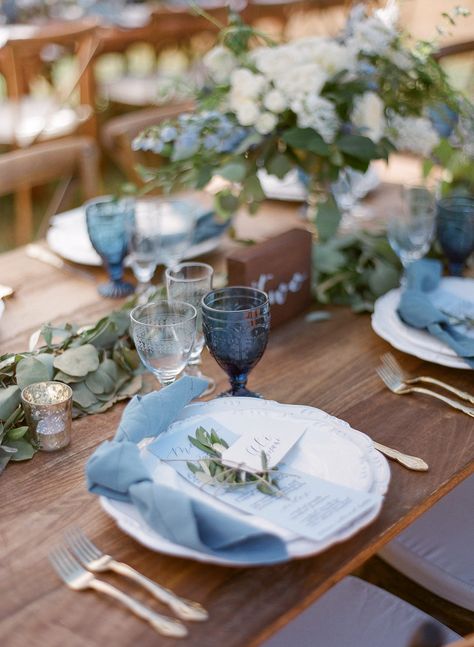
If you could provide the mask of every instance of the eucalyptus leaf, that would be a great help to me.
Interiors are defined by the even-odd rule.
[[[16,449],[16,453],[12,454],[11,460],[16,462],[21,461],[28,460],[32,458],[36,452],[35,448],[28,442],[22,438],[17,440],[9,441],[9,447]]]
[[[8,442],[21,439],[28,431],[28,426],[21,426],[9,430],[7,434],[6,435]]]
[[[53,370],[52,361],[49,366],[44,360],[42,362],[38,357],[32,356],[23,358],[17,365],[16,374],[17,385],[22,389],[31,384],[51,380],[53,375]]]
[[[62,371],[57,371],[54,375],[54,380],[63,382],[67,384],[71,384],[81,382],[84,380],[84,376],[75,377],[67,374]]]
[[[241,182],[245,177],[247,169],[245,162],[241,161],[232,161],[225,165],[220,168],[218,174],[225,179],[234,182]]]
[[[97,370],[99,363],[99,358],[97,350],[92,344],[87,344],[69,349],[54,359],[54,367],[72,376],[79,377],[85,377],[89,372]]]
[[[20,402],[21,389],[16,385],[11,385],[0,389],[0,420],[7,420],[16,409]]]
[[[81,383],[72,384],[71,387],[73,391],[73,401],[82,408],[86,408],[97,402],[96,395],[88,388],[84,382],[79,382]]]

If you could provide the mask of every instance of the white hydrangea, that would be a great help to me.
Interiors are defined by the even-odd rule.
[[[332,76],[337,73],[343,70],[351,70],[354,65],[354,59],[351,51],[341,44],[332,39],[315,36],[298,40],[290,45],[294,50],[299,64],[310,63],[316,63],[325,71],[328,76]]]
[[[384,104],[380,97],[373,92],[367,92],[356,98],[351,116],[351,121],[357,128],[361,129],[363,134],[375,142],[379,141],[384,133],[386,126],[386,121],[384,115]]]
[[[436,131],[428,119],[421,117],[408,116],[404,117],[398,114],[394,113],[390,116],[390,129],[392,132],[392,138],[398,150],[411,152],[427,158],[439,143],[440,139]]]
[[[354,56],[361,52],[366,54],[381,55],[385,54],[396,37],[397,33],[394,27],[384,23],[382,19],[376,15],[372,15],[354,23],[352,35],[348,40],[348,48]]]
[[[268,79],[273,81],[293,67],[297,66],[300,62],[297,57],[298,53],[291,44],[274,47],[264,47],[256,48],[250,55],[251,60],[259,71]]]
[[[255,127],[258,133],[265,135],[273,131],[276,126],[278,122],[277,116],[271,112],[262,112],[258,118],[255,123]]]
[[[259,97],[265,89],[267,85],[267,82],[264,76],[260,74],[255,74],[247,68],[236,68],[231,74],[231,94],[233,93],[237,96],[255,99]]]
[[[385,54],[386,58],[392,62],[395,66],[402,70],[406,71],[410,71],[414,66],[414,62],[408,52],[403,50],[394,48],[390,48]]]
[[[237,117],[237,119],[242,126],[250,126],[255,125],[261,113],[261,112],[257,103],[251,99],[247,98],[242,98],[233,108]]]
[[[289,102],[290,101],[301,99],[307,95],[319,95],[328,78],[327,74],[317,63],[306,63],[293,68],[289,68],[276,79],[274,81],[276,88],[280,90]]]
[[[340,125],[340,122],[334,106],[329,100],[317,95],[309,94],[301,100],[296,100],[292,102],[291,107],[297,116],[297,122],[299,127],[308,127],[313,129],[319,133],[325,142],[329,143],[333,142]]]
[[[229,82],[229,79],[232,72],[237,66],[237,60],[231,52],[226,48],[220,45],[218,45],[205,54],[203,60],[204,64],[208,70],[211,77],[216,84],[225,84]]]
[[[264,96],[263,103],[265,108],[270,111],[278,114],[284,111],[288,107],[288,103],[285,97],[282,92],[275,88],[273,88]]]

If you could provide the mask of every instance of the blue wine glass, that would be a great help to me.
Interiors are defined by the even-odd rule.
[[[270,328],[270,307],[268,295],[260,290],[248,287],[237,286],[213,290],[203,297],[202,304],[203,331],[208,348],[213,357],[229,377],[231,389],[221,395],[244,397],[261,397],[246,388],[248,375],[261,358],[267,345]]]
[[[439,200],[437,207],[437,237],[442,249],[448,260],[449,273],[455,276],[461,276],[463,271],[465,261],[474,250],[474,196],[453,195]]]
[[[90,240],[94,248],[101,257],[107,269],[111,282],[99,285],[98,290],[102,296],[110,298],[120,298],[134,293],[134,288],[130,283],[123,281],[123,263],[128,249],[129,233],[134,217],[134,202],[130,199],[116,199],[108,195],[88,202],[85,206],[87,227]]]

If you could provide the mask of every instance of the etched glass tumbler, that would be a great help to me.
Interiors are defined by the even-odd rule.
[[[185,262],[166,270],[166,283],[168,299],[172,301],[178,300],[190,303],[197,309],[196,337],[195,342],[185,373],[205,379],[208,383],[208,387],[202,395],[208,395],[214,390],[215,386],[214,380],[210,377],[203,375],[199,368],[201,361],[201,356],[205,342],[202,327],[202,314],[201,303],[202,299],[211,289],[214,270],[210,265],[198,262]]]
[[[261,358],[267,345],[270,328],[270,305],[267,293],[254,288],[237,286],[218,289],[209,292],[202,301],[203,330],[207,346],[213,357],[229,377],[231,388],[228,392],[221,394],[242,397],[261,397],[256,393],[248,390],[246,386],[249,373]]]
[[[172,302],[164,300],[137,306],[130,314],[131,324],[131,331],[137,351],[143,364],[153,373],[163,387],[173,383],[179,374],[184,370],[194,345],[196,326],[196,309],[192,304],[176,301]]]
[[[455,276],[461,276],[464,268],[464,263],[474,250],[474,196],[452,195],[439,201],[437,207],[437,238],[448,260],[449,272]]]
[[[88,202],[85,206],[87,228],[90,240],[94,248],[101,257],[106,266],[111,282],[99,285],[98,290],[101,295],[110,298],[120,298],[133,293],[135,289],[130,283],[123,281],[123,264],[128,248],[129,230],[134,218],[134,203],[132,199],[116,199],[110,196],[106,196]]]

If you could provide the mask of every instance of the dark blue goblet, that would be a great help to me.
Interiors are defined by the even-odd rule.
[[[120,298],[134,293],[134,288],[130,283],[123,281],[123,262],[127,252],[129,239],[129,234],[134,217],[134,204],[132,199],[116,199],[112,197],[107,196],[87,202],[85,206],[87,226],[89,237],[94,248],[101,257],[107,269],[111,282],[99,285],[98,290],[102,296],[112,298]]]
[[[452,195],[439,201],[437,208],[437,238],[448,260],[449,273],[455,276],[461,276],[466,260],[474,250],[474,198],[470,196]]]
[[[267,345],[270,327],[270,306],[267,294],[260,290],[248,287],[228,287],[210,291],[202,300],[202,317],[205,340],[211,354],[228,376],[232,389],[220,395],[261,397],[246,388],[249,373],[261,358]]]

